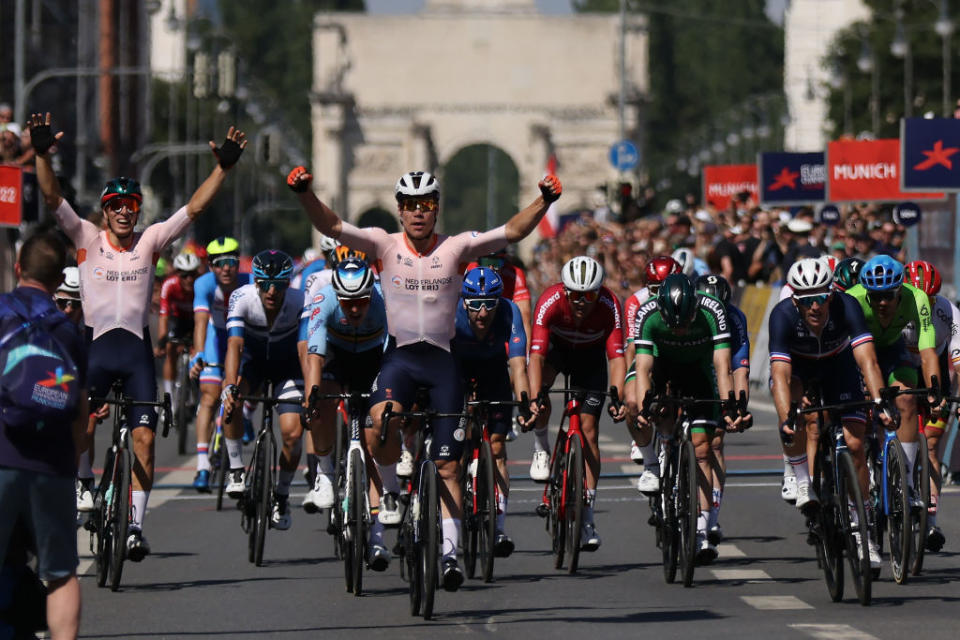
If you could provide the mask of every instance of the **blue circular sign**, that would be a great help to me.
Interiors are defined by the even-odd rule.
[[[893,218],[894,222],[905,227],[910,227],[920,222],[921,218],[921,209],[916,203],[910,202],[903,202],[895,207],[893,213]]]
[[[639,162],[639,152],[636,146],[630,140],[622,140],[611,146],[609,154],[611,165],[619,171],[626,171],[635,168]]]
[[[829,226],[835,226],[840,222],[841,216],[839,209],[834,205],[825,205],[820,211],[819,219],[821,224]]]

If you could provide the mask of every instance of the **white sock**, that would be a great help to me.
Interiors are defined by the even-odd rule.
[[[164,393],[170,394],[172,398],[174,382],[173,381],[164,379],[163,382],[163,387]]]
[[[396,463],[387,465],[381,465],[375,461],[375,465],[379,472],[381,477],[384,492],[399,494],[400,488],[396,470]]]
[[[596,500],[596,489],[586,489],[586,503],[583,508],[583,521],[590,524],[594,523],[594,507]]]
[[[901,445],[905,454],[906,464],[907,480],[909,487],[913,488],[914,484],[913,471],[919,447],[919,441],[913,442],[901,442]]]
[[[205,470],[209,471],[211,467],[208,454],[209,443],[205,442],[198,442],[196,446],[197,454],[197,470],[201,471]]]
[[[548,428],[549,427],[545,426],[542,429],[537,427],[534,431],[535,437],[534,448],[535,452],[540,451],[545,451],[549,452],[550,448]]]
[[[656,450],[656,438],[654,435],[649,444],[639,447],[642,453],[644,464],[644,471],[649,470],[659,475],[659,459]]]
[[[242,469],[244,466],[242,458],[242,439],[236,439],[228,438],[224,438],[226,444],[228,455],[230,468],[231,470]]]
[[[134,490],[131,493],[132,513],[130,527],[142,530],[144,517],[149,496],[150,491]]]
[[[507,511],[508,497],[503,492],[497,493],[497,507],[496,528],[498,532],[504,532],[505,518]]]
[[[706,533],[708,524],[708,517],[706,513],[701,510],[699,513],[697,521],[697,529],[698,533]]]
[[[722,488],[712,488],[712,507],[719,510],[721,505],[723,492]]]
[[[334,462],[332,454],[329,453],[325,455],[317,455],[319,472],[331,476],[333,475],[335,471]]]
[[[443,559],[452,558],[456,558],[457,549],[461,530],[461,519],[443,518],[441,523],[442,527],[443,538],[441,554]]]
[[[798,456],[793,456],[789,457],[789,463],[797,479],[798,483],[801,482],[809,483],[810,479],[809,470],[807,464],[807,455],[805,454]]]
[[[783,456],[784,471],[784,475],[792,475],[793,468],[791,466],[789,457],[785,453]]]
[[[91,450],[89,447],[86,451],[82,452],[79,458],[77,475],[78,479],[84,480],[93,479],[94,477],[94,473],[92,467],[92,457]]]
[[[276,494],[282,496],[289,496],[289,490],[292,480],[296,473],[296,470],[288,470],[280,469],[278,472],[278,478],[276,490]]]

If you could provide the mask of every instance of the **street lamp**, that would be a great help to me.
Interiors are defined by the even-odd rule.
[[[904,83],[903,87],[904,95],[904,118],[912,118],[912,58],[910,45],[903,22],[904,13],[902,8],[898,7],[895,13],[896,21],[896,29],[894,38],[891,44],[890,51],[893,56],[897,58],[902,58],[904,62]]]
[[[934,25],[935,32],[942,38],[943,89],[942,102],[942,116],[947,119],[951,114],[950,104],[951,98],[951,70],[950,39],[954,29],[954,25],[949,15],[947,0],[940,0],[940,13],[938,18]]]
[[[868,41],[867,34],[861,32],[861,51],[856,63],[859,70],[863,73],[871,73],[871,98],[870,102],[871,120],[871,128],[874,135],[877,135],[879,128],[879,78],[876,57]]]

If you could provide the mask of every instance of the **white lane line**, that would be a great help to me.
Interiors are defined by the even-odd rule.
[[[722,543],[717,545],[718,555],[723,558],[737,558],[746,557],[746,554],[735,545],[731,543]]]
[[[771,576],[762,570],[746,569],[712,569],[711,572],[717,580],[742,581],[766,581],[771,579]]]
[[[878,640],[877,637],[845,624],[788,624],[789,627],[804,633],[813,638],[828,640]]]
[[[795,610],[811,609],[815,608],[796,597],[791,595],[784,596],[739,596],[748,605],[759,610]]]

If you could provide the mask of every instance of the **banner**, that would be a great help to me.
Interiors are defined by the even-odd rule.
[[[908,191],[937,189],[952,192],[960,192],[960,120],[939,118],[933,119],[912,118],[901,120],[901,155],[903,168],[901,174],[901,190]]]
[[[868,201],[891,202],[926,199],[942,199],[946,196],[942,193],[904,192],[900,190],[900,142],[897,138],[876,140],[848,140],[829,142],[827,153],[827,199],[832,202],[861,202]]]
[[[14,166],[0,166],[0,227],[4,226],[19,227],[22,220],[22,168]]]
[[[824,152],[789,153],[785,152],[763,152],[758,155],[758,172],[760,179],[760,204],[789,206],[821,203],[825,201],[826,177]]]
[[[705,166],[703,170],[703,192],[705,201],[718,209],[725,209],[729,204],[731,199],[742,192],[749,192],[751,198],[756,201],[758,197],[757,188],[757,167],[754,163],[749,165],[719,165]]]

